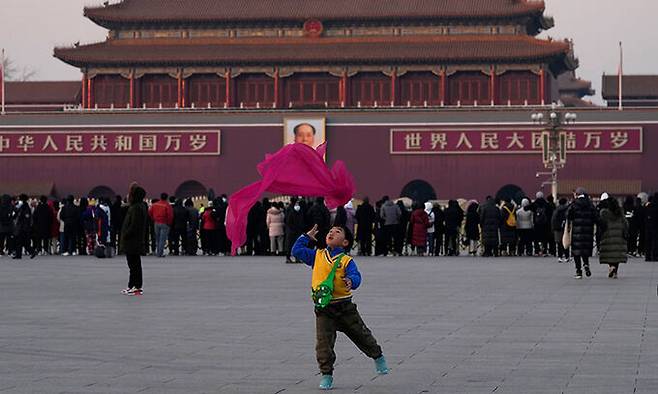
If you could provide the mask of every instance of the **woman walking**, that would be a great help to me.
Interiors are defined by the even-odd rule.
[[[587,277],[591,276],[589,260],[593,253],[594,239],[594,227],[597,221],[597,212],[584,188],[578,188],[574,194],[575,200],[568,209],[567,214],[568,222],[572,229],[571,232],[572,239],[571,244],[571,251],[575,262],[576,270],[575,279],[582,279],[583,268]]]
[[[601,264],[608,264],[609,268],[608,278],[617,278],[619,268],[619,264],[627,262],[627,255],[628,247],[627,243],[628,233],[628,225],[623,212],[618,202],[615,198],[607,198],[607,206],[601,211],[599,224],[601,231],[601,239],[599,247]]]
[[[130,205],[122,223],[120,245],[125,254],[130,271],[128,287],[122,291],[122,295],[137,296],[143,294],[143,281],[142,276],[141,255],[145,250],[144,242],[147,225],[148,212],[146,206],[143,201],[146,194],[145,190],[136,184],[130,186],[128,200]]]

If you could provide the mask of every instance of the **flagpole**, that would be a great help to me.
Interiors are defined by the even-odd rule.
[[[618,78],[618,108],[621,112],[623,109],[623,46],[621,40],[619,43],[620,54]]]
[[[0,115],[4,115],[6,114],[5,107],[5,71],[4,67],[5,57],[5,52],[4,47],[1,52],[0,67],[0,84],[1,98]]]

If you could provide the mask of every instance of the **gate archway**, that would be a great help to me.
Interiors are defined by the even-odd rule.
[[[430,200],[436,200],[437,196],[435,191],[433,187],[427,182],[423,180],[413,180],[405,185],[401,192],[400,197],[407,197],[414,201],[417,201],[422,203],[426,202]]]
[[[113,189],[107,186],[103,185],[100,185],[93,188],[93,189],[89,191],[88,196],[96,198],[96,199],[101,198],[106,198],[111,200],[115,198],[116,194]]]
[[[520,205],[522,200],[527,197],[526,193],[518,186],[513,184],[508,184],[499,189],[499,190],[496,194],[496,198],[502,200],[505,198],[508,198],[513,201]]]
[[[201,183],[197,181],[193,180],[189,180],[179,185],[175,192],[176,198],[185,198],[206,196],[209,190]]]

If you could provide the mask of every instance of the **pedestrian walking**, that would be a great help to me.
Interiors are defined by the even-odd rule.
[[[571,253],[574,259],[576,271],[574,279],[582,279],[583,269],[587,277],[591,276],[589,258],[593,256],[594,238],[594,230],[598,219],[596,209],[592,203],[584,188],[580,187],[574,193],[575,200],[569,207],[567,211],[567,219],[571,228]]]
[[[122,294],[133,296],[138,296],[143,294],[143,280],[141,260],[141,255],[144,251],[144,245],[145,233],[147,229],[147,222],[148,212],[143,201],[146,195],[145,189],[133,183],[130,188],[128,199],[129,203],[129,207],[122,224],[120,244],[122,251],[126,256],[128,266],[130,271],[128,287],[122,290]]]
[[[627,262],[627,256],[628,246],[627,242],[628,234],[628,225],[623,212],[618,202],[615,198],[608,198],[606,206],[601,212],[598,224],[601,230],[601,238],[599,246],[599,259],[601,264],[607,264],[609,267],[608,278],[618,278],[619,265]]]
[[[564,233],[566,225],[568,205],[566,198],[561,198],[557,207],[553,214],[551,221],[551,226],[553,230],[554,238],[557,247],[558,263],[568,263],[570,258],[569,253],[569,249],[564,247],[563,242]]]

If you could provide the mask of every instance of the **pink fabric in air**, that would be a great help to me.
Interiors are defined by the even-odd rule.
[[[354,180],[342,161],[337,161],[330,170],[323,158],[326,151],[326,144],[320,145],[316,150],[304,144],[297,143],[287,145],[274,154],[268,154],[263,162],[259,163],[257,167],[262,179],[241,189],[230,197],[226,217],[226,227],[227,235],[232,243],[232,255],[236,254],[238,248],[246,242],[247,213],[265,191],[285,195],[312,197],[323,196],[329,209],[333,209],[350,201],[355,191]]]

